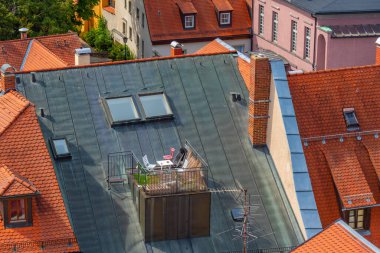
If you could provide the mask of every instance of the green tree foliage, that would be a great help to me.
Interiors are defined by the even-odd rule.
[[[84,35],[84,38],[88,44],[92,47],[97,51],[102,52],[108,52],[109,57],[114,60],[125,60],[125,49],[126,51],[126,59],[133,59],[135,58],[133,54],[128,47],[126,47],[118,43],[114,43],[111,34],[107,28],[106,20],[100,16],[97,28],[91,30]]]
[[[10,39],[19,37],[18,29],[22,27],[29,28],[29,36],[37,36],[61,33],[67,33],[69,30],[76,31],[81,23],[79,18],[88,19],[94,15],[92,8],[100,1],[98,0],[79,0],[75,2],[72,0],[0,0],[0,11],[1,15],[0,22],[0,40]]]

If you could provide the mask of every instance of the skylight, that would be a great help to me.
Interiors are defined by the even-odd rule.
[[[50,141],[52,148],[54,156],[57,160],[57,158],[62,158],[71,157],[70,151],[69,151],[66,139],[64,138],[52,138]]]
[[[356,116],[354,108],[344,108],[343,111],[344,116],[347,128],[347,130],[352,131],[359,130],[359,125],[358,120]]]
[[[140,119],[140,118],[134,103],[132,97],[128,96],[130,97],[109,98],[105,99],[107,108],[109,110],[106,110],[108,114],[111,124],[118,124],[126,122]]]
[[[166,96],[162,93],[155,93],[157,94],[141,95],[138,97],[140,98],[146,117],[147,118],[162,117],[171,116],[173,115],[172,111],[167,101],[167,100]]]

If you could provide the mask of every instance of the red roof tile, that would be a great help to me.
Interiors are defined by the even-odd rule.
[[[39,42],[62,61],[68,65],[75,65],[75,49],[79,48],[85,45],[76,33],[68,32],[70,33],[55,35],[45,36],[30,38],[22,40],[20,39],[16,40],[0,41],[0,66],[7,63],[19,70],[20,69],[25,57],[28,52],[27,51],[29,45],[32,40]],[[52,66],[55,67],[54,63]]]
[[[304,151],[319,214],[324,227],[340,217],[340,201],[343,208],[356,208],[380,204],[379,178],[380,166],[379,152],[380,148],[379,138],[375,138],[375,133],[379,132],[380,118],[376,116],[380,108],[380,90],[374,87],[380,86],[380,66],[366,66],[361,67],[315,72],[288,76],[289,85],[300,134],[304,141],[307,141],[307,146],[304,145]],[[380,228],[380,208],[374,207],[371,212],[370,230],[372,234],[368,238],[377,245],[380,245],[380,232],[376,227]],[[351,108],[354,107],[360,126],[360,131],[348,131],[346,125],[343,114],[343,108]],[[361,138],[355,138],[358,134]]]
[[[197,11],[194,6],[192,2],[191,1],[183,0],[178,0],[177,3],[178,6],[183,14],[196,14],[197,12]]]
[[[29,51],[25,59],[24,63],[22,67],[22,70],[29,71],[41,69],[52,68],[64,67],[68,65],[67,63],[66,63],[44,46],[37,40],[33,40],[29,43],[31,43]]]
[[[214,4],[209,0],[202,0],[192,1],[193,6],[197,10],[196,19],[196,28],[191,30],[186,30],[183,28],[180,9],[176,3],[179,2],[183,3],[183,0],[147,0],[144,1],[146,13],[151,39],[154,44],[165,43],[174,40],[182,41],[191,40],[209,40],[218,37],[248,37],[250,33],[251,21],[247,6],[245,0],[233,0],[235,1],[225,0],[233,7],[232,16],[232,23],[231,27],[220,27],[218,21]]]
[[[5,196],[25,195],[32,194],[36,193],[37,191],[36,187],[28,180],[19,175],[14,173],[14,172],[5,165],[0,167],[0,196],[4,197]]]
[[[104,10],[114,15],[115,15],[115,8],[111,6],[105,6],[107,7],[103,7],[103,11]]]
[[[4,120],[7,123],[11,122],[6,128],[1,131],[0,140],[0,161],[11,169],[13,174],[23,178],[29,182],[33,182],[33,186],[41,193],[32,199],[33,226],[17,228],[4,228],[3,220],[0,221],[0,242],[2,245],[7,244],[28,243],[27,252],[68,252],[78,250],[78,245],[75,241],[75,237],[68,218],[56,176],[34,109],[36,108],[15,91],[11,91],[0,97],[0,103],[4,108],[8,105],[10,111],[14,111],[11,118]],[[58,245],[50,245],[43,251],[40,246],[39,241],[56,241]],[[13,252],[13,247],[3,247],[1,252]],[[70,238],[74,240],[73,246],[68,246],[67,242]],[[13,190],[20,188],[15,186]],[[4,173],[7,171],[2,168]]]
[[[213,4],[214,4],[216,9],[219,11],[232,11],[233,9],[233,8],[228,0],[212,0]]]
[[[297,253],[314,253],[318,252],[341,253],[353,252],[357,253],[372,252],[379,252],[379,250],[360,235],[354,231],[346,224],[342,221],[338,221],[333,224],[321,232],[310,239],[290,252]]]

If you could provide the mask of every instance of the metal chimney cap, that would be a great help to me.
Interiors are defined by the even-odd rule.
[[[77,48],[79,49],[75,49],[75,54],[80,55],[86,54],[90,54],[91,52],[91,48]]]
[[[0,69],[0,72],[5,74],[6,73],[11,73],[15,71],[15,68],[10,65],[6,63],[2,65]],[[11,69],[11,71],[7,71],[10,69]]]
[[[172,41],[170,44],[171,47],[176,48],[182,48],[183,46],[183,45],[176,41]]]
[[[380,37],[376,40],[376,44],[379,45],[380,45]]]
[[[27,28],[21,28],[20,27],[19,32],[24,33],[28,32],[30,30]]]

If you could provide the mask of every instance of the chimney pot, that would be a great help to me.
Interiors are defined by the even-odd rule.
[[[91,48],[84,48],[80,47],[82,48],[75,49],[75,65],[88,65],[90,64],[90,60]]]
[[[27,32],[30,30],[27,28],[20,28],[19,30],[21,38],[22,39],[27,39]]]
[[[14,73],[15,69],[11,66],[8,64],[4,64],[0,69],[0,90],[4,92],[5,92],[10,89],[15,89],[15,75]]]
[[[171,47],[171,56],[174,56],[183,55],[183,45],[179,43],[176,41],[172,41],[170,45]]]

